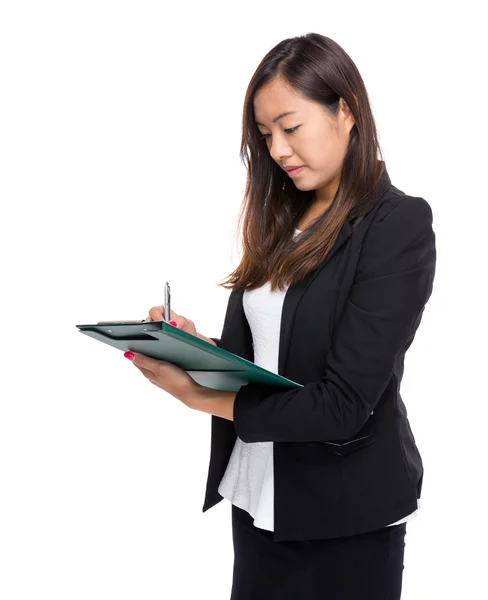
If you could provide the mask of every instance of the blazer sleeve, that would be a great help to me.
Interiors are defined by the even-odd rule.
[[[433,215],[430,206],[423,198],[406,196],[385,215],[378,218],[378,212],[363,241],[354,281],[340,318],[327,356],[324,376],[318,381],[307,383],[302,387],[284,391],[282,387],[253,383],[242,386],[236,395],[234,406],[234,425],[238,436],[245,442],[298,442],[347,440],[357,434],[365,424],[385,390],[397,361],[411,344],[426,304],[432,292],[436,260],[435,234],[432,228]]]

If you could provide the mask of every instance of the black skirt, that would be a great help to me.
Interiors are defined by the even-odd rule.
[[[382,528],[368,533],[340,538],[300,541],[289,541],[273,542],[273,532],[255,527],[251,515],[232,504],[232,529],[234,552],[233,578],[231,600],[399,600],[401,595],[406,528],[406,523]]]

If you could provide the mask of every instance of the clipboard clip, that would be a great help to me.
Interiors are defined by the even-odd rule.
[[[147,321],[144,319],[142,320],[126,320],[106,321],[99,321],[98,320],[97,325],[106,325],[125,324],[137,324],[142,323]]]

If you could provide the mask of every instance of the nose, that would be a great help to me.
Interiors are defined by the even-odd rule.
[[[285,158],[292,156],[293,152],[289,144],[284,136],[277,135],[273,136],[270,148],[270,154],[273,159],[278,163]]]

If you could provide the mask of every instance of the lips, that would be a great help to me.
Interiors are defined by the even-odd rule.
[[[287,172],[301,168],[301,167],[305,165],[300,165],[298,166],[293,166],[285,167],[285,169]]]
[[[302,173],[305,166],[302,166],[298,167],[294,167],[296,168],[290,167],[288,167],[285,169],[289,177],[294,177]]]

